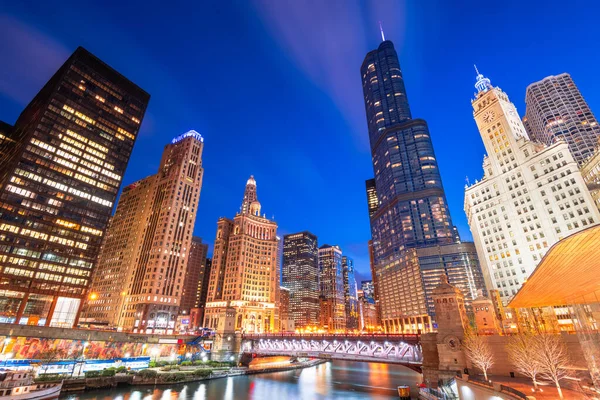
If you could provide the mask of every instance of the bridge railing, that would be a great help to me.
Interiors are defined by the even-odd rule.
[[[321,340],[330,338],[337,339],[379,340],[399,341],[408,342],[419,342],[420,338],[420,334],[363,334],[341,333],[304,333],[300,334],[292,333],[266,333],[262,334],[243,334],[242,339],[266,339],[289,338],[297,338],[301,339],[305,338],[316,339],[321,339]]]

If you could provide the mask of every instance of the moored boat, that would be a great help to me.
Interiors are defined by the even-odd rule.
[[[34,383],[33,372],[27,371],[0,371],[0,400],[46,400],[55,399],[59,397],[62,386],[62,382],[51,382]]]

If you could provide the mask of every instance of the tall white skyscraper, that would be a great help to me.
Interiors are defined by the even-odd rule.
[[[488,289],[498,289],[504,303],[508,302],[528,277],[551,246],[562,238],[599,222],[600,215],[592,200],[575,160],[569,151],[569,145],[563,140],[548,146],[531,141],[514,105],[500,88],[492,86],[489,79],[478,73],[476,87],[478,92],[472,102],[474,117],[487,152],[483,162],[484,172],[483,179],[465,189],[465,209]]]

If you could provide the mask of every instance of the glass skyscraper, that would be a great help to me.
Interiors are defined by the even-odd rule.
[[[434,312],[423,313],[427,308],[422,297],[408,292],[422,288],[426,297],[430,299],[430,286],[423,281],[422,268],[414,268],[421,261],[419,254],[410,250],[437,248],[439,254],[454,254],[460,259],[463,250],[452,223],[430,134],[426,121],[412,118],[402,73],[397,54],[391,41],[383,41],[378,48],[367,54],[361,68],[361,74],[374,173],[375,189],[371,183],[370,193],[376,193],[378,206],[373,208],[374,202],[369,198],[369,210],[371,227],[375,276],[374,280],[378,283],[379,299],[386,299],[381,304],[381,315],[385,328],[389,331],[414,331],[430,329]],[[463,267],[461,278],[449,272],[448,265],[440,255],[435,273],[438,281],[443,273],[454,283],[471,277]],[[420,282],[421,288],[404,289],[399,293],[401,274],[415,274],[409,281]],[[475,283],[472,278],[465,297],[470,298],[476,296]],[[477,264],[477,274],[481,275],[481,270]],[[369,180],[367,186],[369,194]]]
[[[80,46],[52,77],[19,116],[9,136],[0,142],[0,285],[0,322],[69,327],[75,324],[95,266],[106,226],[150,97],[147,93]]]
[[[342,256],[342,263],[344,291],[344,295],[346,318],[346,330],[356,330],[359,326],[359,315],[357,295],[357,286],[355,276],[354,260],[347,256]]]
[[[319,324],[319,296],[320,292],[319,285],[318,246],[316,236],[308,231],[285,235],[283,239],[282,285],[289,290],[289,313],[295,324],[296,328],[314,327]]]

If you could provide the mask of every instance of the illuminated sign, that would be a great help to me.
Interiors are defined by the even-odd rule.
[[[184,139],[189,137],[193,137],[197,140],[201,142],[203,142],[203,138],[198,132],[194,130],[190,130],[190,131],[176,137],[172,140],[172,144],[174,144]]]

